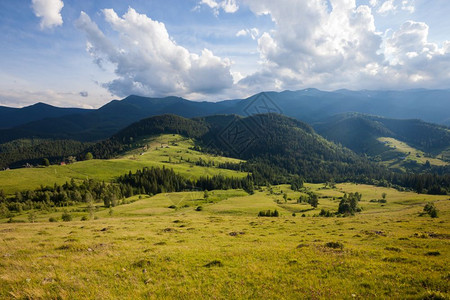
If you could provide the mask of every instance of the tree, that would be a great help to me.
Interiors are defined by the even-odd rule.
[[[204,200],[207,201],[208,201],[209,197],[209,193],[208,190],[205,190],[204,193]]]
[[[287,195],[285,192],[283,195],[284,202],[286,203],[287,201]]]
[[[43,158],[41,163],[42,165],[47,167],[48,165],[49,167],[50,163],[48,159],[47,158]]]
[[[293,191],[297,191],[301,189],[303,186],[303,180],[300,176],[296,175],[295,175],[292,180],[291,184],[291,188]]]
[[[86,153],[85,158],[85,160],[92,160],[93,158],[93,154],[91,152],[87,152],[89,153]]]
[[[386,197],[387,195],[384,191],[382,194],[382,199],[385,200],[386,200]]]
[[[34,211],[30,211],[28,214],[28,219],[30,223],[34,223],[36,220],[36,215]]]
[[[439,217],[438,216],[438,211],[433,202],[432,204],[431,202],[426,204],[423,210],[433,218]]]
[[[310,193],[309,195],[308,202],[312,207],[317,208],[317,207],[319,203],[318,197],[317,194],[313,193]]]

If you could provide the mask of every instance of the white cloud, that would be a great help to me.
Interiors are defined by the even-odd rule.
[[[238,37],[243,36],[247,36],[248,34],[247,30],[243,29],[239,31],[236,33],[237,38]]]
[[[386,0],[378,9],[377,11],[378,13],[383,15],[387,14],[391,12],[394,12],[397,8],[394,4],[394,0]]]
[[[61,11],[64,5],[63,0],[32,0],[32,7],[35,15],[41,19],[40,25],[41,29],[50,28],[57,26],[61,26],[63,24],[63,20],[61,15]]]
[[[114,44],[112,38],[106,36],[90,18],[82,11],[76,26],[85,32],[88,40],[88,51],[93,57],[95,62],[101,64],[106,61],[115,65],[115,73],[118,78],[103,85],[112,93],[119,96],[125,96],[131,94],[136,94],[153,96],[174,95],[186,96],[192,94],[203,95],[217,93],[231,87],[233,83],[233,78],[230,70],[231,64],[230,60],[217,57],[209,49],[204,49],[200,55],[190,52],[185,48],[178,45],[169,35],[164,24],[154,20],[129,8],[128,12],[120,18],[112,8],[103,10],[105,19],[112,29],[119,34],[119,42]]]
[[[248,35],[254,40],[256,40],[258,38],[259,34],[259,30],[256,28],[253,28],[249,29],[243,29],[239,31],[236,33],[236,37],[244,36],[248,36]]]
[[[376,0],[369,0],[369,3],[371,7],[375,7],[378,3],[378,1]]]
[[[275,25],[275,29],[261,34],[258,39],[258,50],[261,58],[259,71],[242,79],[238,84],[239,88],[250,91],[296,89],[310,87],[329,89],[349,88],[354,89],[366,88],[370,89],[389,88],[427,87],[431,88],[448,86],[450,79],[450,42],[445,42],[441,47],[428,41],[428,26],[424,23],[409,21],[402,25],[400,29],[384,35],[376,30],[372,9],[365,5],[356,6],[356,0],[331,0],[331,9],[322,1],[307,1],[285,0],[274,1],[266,0],[244,0],[250,9],[257,15],[265,13],[270,15]]]
[[[414,2],[413,0],[404,0],[400,3],[402,4],[401,9],[410,13],[414,13],[415,9]]]
[[[212,9],[215,15],[218,15],[221,8],[224,12],[229,13],[234,13],[238,11],[239,7],[235,0],[224,0],[220,1],[210,0],[201,0],[198,5],[206,5]]]

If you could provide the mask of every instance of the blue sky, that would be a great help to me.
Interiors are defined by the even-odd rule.
[[[446,0],[256,0],[170,0],[163,1],[48,0],[0,0],[0,105],[25,106],[39,101],[61,106],[98,107],[113,99],[120,99],[130,94],[153,96],[178,95],[189,99],[213,101],[244,97],[265,90],[294,90],[312,87],[327,90],[346,88],[355,90],[366,89],[450,88],[450,1]]]

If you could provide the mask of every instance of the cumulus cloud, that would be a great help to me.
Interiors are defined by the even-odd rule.
[[[211,50],[205,49],[199,54],[189,52],[186,48],[179,46],[169,35],[163,23],[153,20],[145,15],[137,13],[132,7],[120,18],[113,9],[106,9],[102,11],[106,21],[112,29],[118,33],[119,41],[114,43],[113,38],[106,36],[90,18],[86,13],[82,12],[76,23],[77,27],[85,32],[87,39],[87,50],[97,64],[102,65],[105,61],[111,63],[115,66],[115,73],[118,78],[103,85],[112,93],[119,96],[135,94],[155,96],[170,95],[208,94],[217,93],[232,86],[233,78],[230,70],[231,62],[228,58],[223,59],[214,55]]]
[[[220,1],[210,0],[201,0],[198,5],[201,6],[201,5],[205,5],[213,9],[215,15],[218,15],[220,10],[222,10],[226,13],[234,13],[238,11],[239,7],[235,0],[224,0]]]
[[[269,14],[276,27],[269,32],[263,32],[258,39],[258,49],[261,61],[260,70],[238,82],[239,88],[254,92],[271,89],[278,90],[303,88],[312,86],[327,89],[348,88],[352,89],[371,88],[386,88],[431,87],[447,86],[450,82],[450,41],[440,46],[428,41],[428,26],[424,23],[408,21],[398,29],[386,34],[376,31],[372,7],[364,5],[357,6],[355,0],[330,0],[330,7],[323,1],[307,1],[285,0],[276,1],[264,0],[244,0],[248,7],[256,14]],[[394,1],[385,1],[379,4],[380,8],[387,2],[384,9],[388,12],[390,4],[394,5]],[[377,5],[376,1],[371,1],[371,5]],[[239,35],[245,35],[242,30]]]
[[[32,0],[32,7],[35,15],[41,19],[40,25],[41,29],[50,28],[63,25],[63,20],[61,15],[61,11],[64,5],[63,0]]]

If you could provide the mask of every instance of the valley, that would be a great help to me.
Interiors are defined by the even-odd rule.
[[[293,190],[290,184],[260,186],[251,194],[239,189],[161,193],[151,196],[143,194],[121,199],[117,206],[107,208],[100,199],[91,204],[81,203],[39,210],[16,212],[0,219],[0,298],[29,298],[183,298],[254,298],[263,299],[286,298],[411,298],[424,299],[448,296],[449,246],[450,199],[448,195],[427,195],[364,184],[304,183],[300,189]],[[82,161],[67,165],[0,171],[2,187],[8,195],[21,190],[73,179],[78,182],[86,177],[109,181],[128,171],[150,166],[171,168],[186,178],[218,175],[244,177],[248,173],[218,168],[219,163],[239,163],[245,161],[196,151],[192,139],[176,134],[163,134],[140,139],[134,142],[140,146],[112,159]],[[345,195],[356,192],[362,195],[358,205],[361,211],[352,216],[337,214],[339,203]],[[438,218],[432,218],[423,212],[426,203],[432,203],[438,211]],[[299,200],[313,193],[319,198],[317,208]],[[278,210],[279,217],[258,217],[259,212]],[[209,162],[208,166],[197,166],[198,161]],[[322,211],[332,213],[328,218]]]

